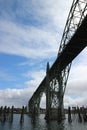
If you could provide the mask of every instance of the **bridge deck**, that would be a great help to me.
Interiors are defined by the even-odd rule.
[[[55,71],[53,70],[56,70],[56,74],[60,73],[68,64],[72,62],[75,57],[87,46],[87,16],[86,16],[83,21],[79,28],[77,29],[75,33],[67,44],[66,46],[61,53],[57,58],[54,63],[50,69],[50,72],[49,72],[51,76],[51,78],[54,78],[53,72]],[[46,75],[45,77],[42,81],[37,89],[30,100],[31,101],[33,97],[33,96],[38,95],[42,92],[45,91],[46,87],[45,88]]]

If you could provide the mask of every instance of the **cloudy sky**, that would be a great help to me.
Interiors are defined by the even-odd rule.
[[[18,0],[0,0],[0,106],[3,105],[11,106],[13,105],[16,107],[20,107],[23,105],[27,105],[28,101],[40,83],[43,79],[45,75],[45,71],[47,62],[49,61],[51,66],[55,60],[57,56],[58,50],[60,43],[63,31],[69,11],[73,0]],[[64,100],[65,108],[69,105],[86,105],[87,103],[87,93],[86,95],[87,87],[87,60],[86,62],[87,56],[87,49],[85,49],[73,62],[65,94]],[[45,106],[45,95],[44,95],[41,102],[41,106]]]

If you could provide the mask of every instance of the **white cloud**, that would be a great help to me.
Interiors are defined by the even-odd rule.
[[[33,92],[33,91],[32,87],[28,87],[30,88],[22,89],[9,89],[9,88],[4,90],[0,90],[0,105],[2,106],[6,106],[4,105],[9,106],[11,107],[13,105],[16,107],[22,107],[23,105],[27,105],[28,103],[28,101],[31,96]]]
[[[52,57],[56,54],[58,46],[56,33],[51,32],[43,29],[39,29],[36,27],[30,27],[24,28],[14,24],[14,23],[2,21],[0,21],[0,28],[1,32],[0,30],[2,36],[0,37],[1,43],[0,48],[0,52],[11,54],[22,56],[24,56],[28,58],[37,58],[37,57],[41,58],[45,58],[49,57],[49,55]]]
[[[37,88],[39,85],[41,81],[42,81],[46,74],[45,74],[44,70],[40,70],[38,71],[34,72],[36,71],[32,72],[28,72],[28,73],[24,75],[27,77],[31,77],[31,80],[27,81],[25,84],[31,87]],[[35,91],[35,90],[34,89],[34,91]]]
[[[87,96],[79,96],[81,97],[77,96],[76,98],[73,98],[70,96],[65,95],[64,100],[64,104],[65,108],[68,108],[68,106],[75,107],[79,106],[83,106],[87,107]]]
[[[13,105],[16,107],[22,107],[22,105],[28,105],[28,102],[30,98],[38,86],[40,82],[41,82],[43,78],[45,73],[44,72],[43,70],[38,71],[40,72],[28,73],[24,76],[28,76],[31,75],[32,80],[30,80],[24,83],[26,84],[24,84],[26,87],[22,89],[12,89],[8,88],[3,90],[0,90],[0,105],[4,106],[6,105],[11,107]]]
[[[12,89],[8,88],[3,90],[0,90],[0,105],[4,106],[6,105],[11,107],[13,105],[16,107],[22,107],[22,105],[28,105],[28,102],[30,98],[38,86],[39,84],[42,80],[45,75],[45,74],[44,70],[39,70],[39,71],[27,73],[23,75],[26,77],[31,77],[32,79],[30,80],[25,82],[24,86],[27,86],[22,89]]]
[[[32,16],[34,16],[36,20],[41,21],[43,23],[42,21],[44,21],[44,23],[49,24],[51,24],[52,27],[55,27],[56,30],[56,27],[61,27],[61,25],[63,26],[66,21],[66,18],[70,9],[70,6],[72,2],[72,0],[69,1],[67,0],[63,2],[63,1],[50,0],[46,1],[42,0],[43,1],[37,0],[38,1],[32,0],[31,4],[30,5],[30,1],[22,1],[23,3],[21,4],[23,4],[22,8],[24,13],[23,14],[25,14],[25,11],[28,15],[32,14]],[[21,13],[20,11],[20,15],[22,15],[22,11]],[[60,16],[63,15],[63,17]]]

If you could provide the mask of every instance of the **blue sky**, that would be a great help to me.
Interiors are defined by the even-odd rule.
[[[49,60],[51,66],[57,56],[59,46],[63,31],[66,21],[72,2],[72,0],[68,1],[69,0],[58,1],[60,0],[0,0],[0,62],[0,106],[2,105],[6,105],[10,106],[13,105],[19,107],[23,105],[26,105],[33,92],[34,92],[42,80],[45,75],[46,64]],[[78,75],[79,70],[82,75],[87,70],[85,59],[86,55],[86,48],[78,57],[73,63],[75,67],[72,67],[71,76],[72,80],[69,80],[68,86],[69,86],[67,90],[66,89],[65,104],[67,107],[69,103],[74,104],[74,101],[72,95],[76,93],[75,92],[74,89],[70,89],[71,83],[73,87],[77,87],[75,85],[81,81]],[[80,95],[78,94],[77,98],[75,99],[77,103],[81,104],[85,103],[84,98],[80,100],[79,99]],[[77,71],[78,69],[77,75],[73,76],[74,71]],[[45,101],[43,96],[42,102],[42,106],[43,105]],[[86,85],[84,85],[84,90],[86,89]],[[82,68],[86,68],[82,71],[81,72]],[[85,81],[83,82],[86,82],[86,78]],[[78,86],[77,89],[78,91]]]

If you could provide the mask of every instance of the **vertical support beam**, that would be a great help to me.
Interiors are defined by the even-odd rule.
[[[11,109],[11,114],[10,121],[12,124],[13,120],[13,115],[14,111],[14,107],[13,105]]]
[[[46,117],[45,117],[48,122],[50,118],[50,82],[49,69],[50,69],[49,66],[49,62],[47,63],[46,74],[46,88],[47,86],[46,93]]]
[[[24,121],[24,109],[25,109],[23,105],[21,112],[20,123],[23,123]]]
[[[63,97],[63,82],[62,84],[63,81],[61,73],[60,74],[58,77],[59,89],[59,99],[58,112],[58,121],[61,121],[64,117],[64,110]]]
[[[38,95],[38,93],[33,97],[32,95],[32,98],[29,102],[28,107],[29,105],[29,113],[34,116],[41,114],[40,113],[40,102],[42,94],[43,93],[39,93]]]
[[[62,121],[62,120],[64,117],[64,113],[63,98],[63,90],[62,81],[62,77],[60,73],[57,77],[57,78],[52,79],[52,81],[50,81],[51,78],[49,74],[50,66],[49,68],[49,63],[47,63],[46,76],[46,89],[47,87],[46,92],[46,117],[45,117],[47,121],[54,120]],[[54,74],[55,76],[55,73]]]

